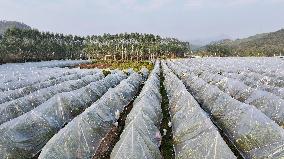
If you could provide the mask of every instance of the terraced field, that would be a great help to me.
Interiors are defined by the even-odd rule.
[[[100,69],[86,69],[72,68],[76,65],[90,63],[86,61],[58,61],[18,64],[10,64],[0,65],[0,158],[6,159],[37,158],[45,159],[86,158],[112,158],[119,159],[146,158],[151,159],[166,158],[199,159],[208,158],[224,159],[239,158],[284,158],[284,60],[276,58],[202,58],[198,59],[156,60],[153,70],[148,70],[144,68],[137,72],[132,71],[112,70],[107,73]]]

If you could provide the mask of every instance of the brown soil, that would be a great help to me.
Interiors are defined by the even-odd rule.
[[[108,68],[112,65],[108,64],[97,63],[95,64],[81,64],[78,66],[82,69],[91,69],[95,68],[102,69]]]
[[[127,116],[130,112],[133,106],[133,100],[129,105],[125,107],[123,111],[120,115],[120,117],[118,121],[118,126],[113,126],[112,128],[107,134],[102,141],[95,154],[93,157],[93,159],[109,159],[110,157],[111,152],[115,145],[119,140],[120,134],[121,134],[123,130],[125,125],[125,121]]]
[[[120,117],[117,122],[118,122],[118,126],[112,126],[111,130],[108,132],[100,144],[93,157],[93,159],[109,159],[110,157],[110,155],[116,143],[119,141],[121,133],[123,132],[125,125],[125,121],[127,117],[128,113],[129,114],[133,107],[133,104],[134,100],[128,104],[120,114]],[[137,92],[136,97],[138,96],[142,89],[144,85],[142,84],[139,89],[138,94]]]

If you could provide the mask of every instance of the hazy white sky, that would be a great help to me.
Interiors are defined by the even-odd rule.
[[[164,36],[171,36],[186,40],[215,37],[224,34],[235,38],[240,37],[244,37],[258,33],[275,31],[284,27],[284,0],[0,0],[0,19],[5,20],[14,20],[23,22],[33,27],[43,31],[60,32],[59,33],[84,35],[93,34],[129,32],[142,32],[158,34]]]

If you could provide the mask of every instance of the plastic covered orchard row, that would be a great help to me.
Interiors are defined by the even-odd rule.
[[[190,67],[192,69],[198,71],[205,70],[203,71],[208,71],[212,73],[217,74],[217,73],[223,75],[227,77],[238,79],[242,81],[248,85],[252,87],[263,88],[270,88],[279,89],[284,86],[284,79],[281,79],[281,77],[275,76],[272,77],[267,75],[254,72],[250,70],[240,70],[238,69],[234,71],[229,68],[228,68],[218,65],[215,68],[215,64],[210,63],[206,63],[200,62],[202,63],[197,63],[193,61],[189,61],[185,60],[183,61],[177,61],[177,63],[181,63],[185,65]],[[238,66],[236,64],[235,68],[236,67],[242,68],[246,66]]]
[[[111,154],[110,158],[117,159],[126,159],[124,158],[139,159],[143,158],[152,159],[157,159],[162,158],[159,149],[161,138],[159,129],[162,117],[161,103],[160,86],[160,79],[159,74],[160,72],[159,63],[157,60],[156,64],[138,97],[134,101],[132,110],[128,115],[125,124],[125,128],[123,132],[120,137],[120,140],[116,144]]]
[[[221,70],[218,68],[213,67],[209,65],[205,65],[192,63],[186,63],[185,61],[181,61],[182,64],[184,64],[189,67],[196,72],[208,71],[214,74],[220,74],[227,77],[239,80],[243,82],[247,85],[254,88],[270,92],[284,99],[284,90],[283,85],[284,87],[284,81],[277,78],[274,78],[256,73],[252,72],[239,71],[238,73],[233,72],[229,70]]]
[[[169,100],[170,112],[172,120],[172,125],[174,144],[176,156],[178,158],[188,159],[205,158],[211,156],[211,158],[217,158],[221,159],[236,158],[233,153],[228,146],[219,133],[217,128],[214,125],[210,119],[203,110],[202,110],[197,102],[187,90],[181,80],[176,77],[163,62],[163,70],[165,78],[164,84],[167,91],[168,96]]]
[[[59,94],[55,96],[31,111],[21,116],[3,124],[0,127],[0,134],[4,134],[0,136],[0,158],[30,158],[36,155],[54,134],[55,134],[66,124],[83,111],[102,96],[108,89],[116,86],[122,80],[127,77],[122,73],[117,73],[115,74],[111,74],[99,81],[93,82],[86,86],[77,90],[72,91]],[[75,129],[74,130],[78,131],[81,129]]]
[[[51,61],[45,61],[38,64],[37,67],[51,67],[49,68],[56,67],[66,67],[75,66],[81,64],[86,64],[92,62],[89,60],[53,60]],[[31,64],[32,65],[34,65],[33,61]]]
[[[5,71],[10,71],[8,72],[15,71],[28,70],[40,68],[48,68],[61,67],[76,66],[76,65],[89,63],[92,61],[86,60],[54,60],[50,61],[33,62],[17,63],[9,63],[1,65],[0,66],[0,73],[2,74],[7,72]]]
[[[275,89],[279,89],[284,87],[284,81],[277,78],[273,78],[268,76],[263,75],[252,72],[240,72],[236,73],[222,72],[222,76],[223,75],[227,77],[238,79],[242,81],[246,84],[252,87],[262,89],[268,89],[268,90],[273,88]]]
[[[226,135],[232,142],[243,156],[245,158],[279,158],[284,156],[284,152],[283,148],[284,142],[284,130],[260,111],[253,106],[246,104],[240,102],[234,99],[227,94],[223,92],[215,86],[213,86],[207,83],[193,74],[188,73],[187,70],[183,69],[176,65],[172,63],[168,63],[168,65],[175,73],[179,75],[191,93],[195,98],[201,105],[203,109],[207,111],[214,119],[217,125],[223,130]]]
[[[52,86],[70,80],[76,80],[81,78],[87,75],[90,75],[98,72],[98,70],[87,71],[75,70],[77,71],[72,70],[74,71],[66,72],[66,74],[61,74],[60,77],[54,77],[54,76],[47,80],[42,82],[30,85],[25,87],[7,91],[1,92],[0,93],[0,104],[22,97],[38,90]]]
[[[0,79],[3,81],[1,82],[0,83],[0,89],[1,91],[5,91],[12,90],[20,88],[34,84],[39,83],[43,81],[51,79],[55,77],[59,77],[63,75],[65,75],[69,73],[69,70],[60,68],[43,68],[39,69],[29,70],[24,70],[20,71],[19,75],[13,75],[18,73],[13,72],[8,72],[7,70],[7,75],[5,75],[4,79]]]
[[[0,66],[0,91],[15,89],[26,86],[29,84],[31,84],[47,79],[51,76],[58,74],[56,73],[69,72],[70,70],[71,69],[59,68],[51,68],[54,67],[58,67],[73,66],[84,63],[89,63],[89,61],[77,60],[63,60],[61,61],[54,61],[36,62],[18,63],[4,64]]]
[[[284,125],[284,100],[277,96],[271,93],[264,91],[252,88],[246,85],[242,82],[241,81],[225,77],[221,75],[217,74],[213,74],[207,71],[202,71],[197,75],[205,81],[210,84],[216,85],[217,87],[226,93],[228,93],[231,97],[247,104],[255,106],[255,107],[261,111],[266,115],[273,120],[278,124],[283,127]],[[189,71],[187,72],[194,73],[187,67],[179,64],[179,66],[184,68]]]
[[[239,73],[231,73],[223,72],[222,75],[226,77],[242,81],[245,84],[253,88],[269,92],[274,94],[278,96],[283,99],[284,99],[284,88],[273,85],[270,84],[272,80],[269,78],[265,76],[259,77],[261,78],[255,78],[252,74],[251,76],[247,75],[242,74],[244,73],[237,74]]]
[[[63,158],[91,158],[97,149],[104,137],[110,130],[112,126],[117,120],[119,117],[119,112],[122,112],[125,106],[127,106],[135,97],[139,90],[139,88],[142,83],[142,76],[137,73],[133,73],[126,79],[121,82],[117,87],[110,89],[97,101],[88,108],[81,114],[74,119],[56,134],[46,145],[43,149],[39,157],[40,159],[44,159]]]
[[[226,58],[223,57],[219,58],[205,58],[193,59],[185,60],[183,61],[188,63],[188,64],[192,63],[194,65],[198,64],[199,65],[203,65],[210,68],[215,68],[219,69],[219,71],[234,72],[238,73],[239,72],[256,73],[263,76],[267,76],[276,79],[280,80],[284,80],[284,70],[279,68],[283,68],[284,66],[283,60],[279,58],[263,57],[228,57]]]
[[[49,76],[47,75],[54,75],[54,73],[66,72],[70,69],[62,68],[44,68],[26,67],[21,67],[17,64],[11,64],[10,66],[5,68],[6,69],[0,68],[0,82],[3,83],[8,84],[6,83],[13,82],[26,81],[32,78],[29,76],[35,77],[39,77],[39,78],[43,77],[45,78]],[[2,66],[1,64],[0,67]]]
[[[49,80],[35,84],[21,88],[15,90],[11,90],[3,92],[0,92],[0,104],[16,99],[22,97],[31,93],[37,90],[48,87],[55,85],[68,80],[75,80],[80,78],[81,77],[77,74],[71,74],[69,75],[64,75],[61,77],[51,80]]]
[[[215,79],[213,74],[207,73],[205,73],[199,76],[207,82],[210,82],[218,87],[218,88],[227,93],[234,98],[238,100],[247,104],[255,106],[258,109],[281,126],[283,127],[284,125],[284,100],[277,96],[271,93],[264,91],[252,88],[244,84],[244,83],[234,79],[228,78],[218,75],[215,76]]]
[[[104,76],[102,72],[100,71],[96,71],[98,72],[92,75],[88,75],[78,80],[71,80],[49,87],[42,89],[39,90],[28,95],[6,103],[0,104],[0,124],[1,124],[9,120],[19,116],[33,109],[39,105],[43,103],[58,93],[67,92],[78,89],[87,85],[92,82],[102,79]]]

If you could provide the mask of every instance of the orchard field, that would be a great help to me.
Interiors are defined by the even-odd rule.
[[[252,158],[284,158],[284,60],[280,58],[232,57],[225,58],[196,58],[159,60],[141,63],[130,63],[94,64],[86,60],[33,62],[27,63],[12,63],[0,65],[0,158],[7,159],[36,158],[44,159],[89,158],[138,159],[142,158],[153,159],[165,158],[200,159],[207,158],[211,159]]]

